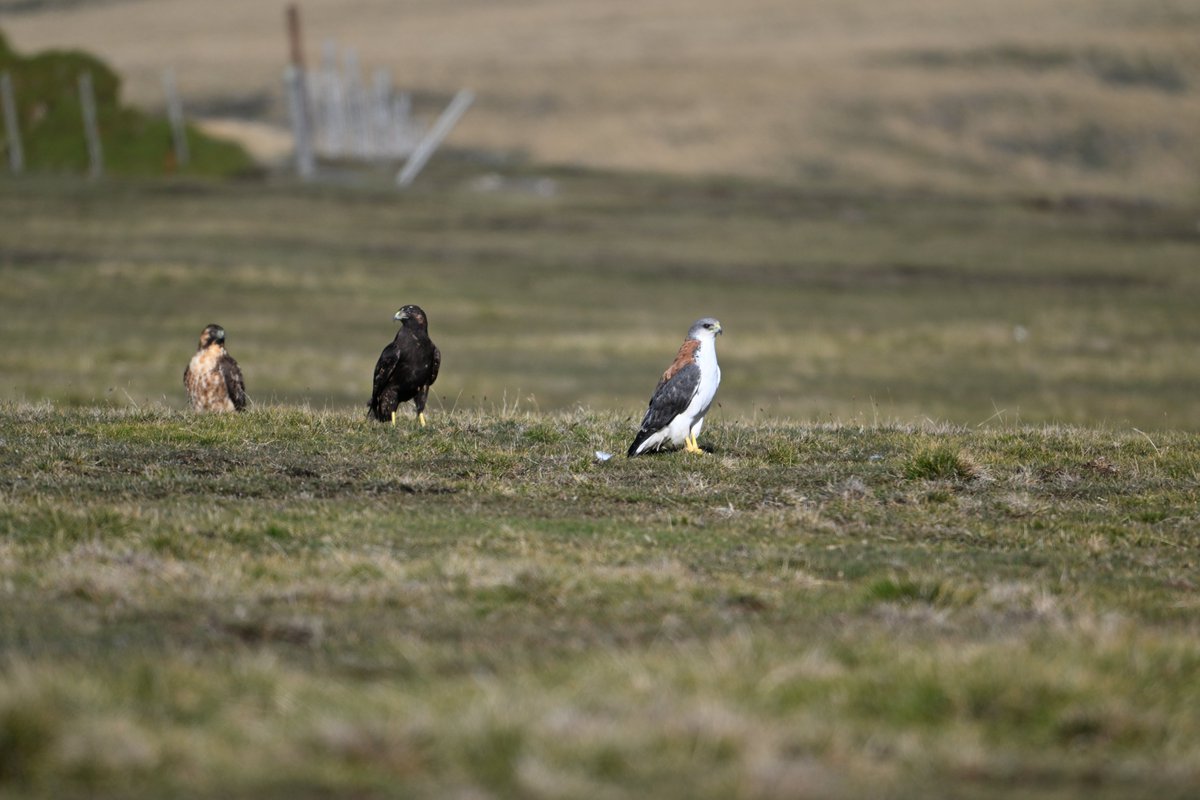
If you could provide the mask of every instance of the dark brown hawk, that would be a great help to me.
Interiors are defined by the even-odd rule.
[[[429,338],[427,316],[421,308],[415,305],[406,305],[395,313],[393,319],[402,323],[393,341],[383,349],[375,367],[372,394],[369,404],[369,415],[380,422],[391,421],[394,426],[399,403],[414,400],[418,424],[426,426],[424,411],[430,387],[438,376],[441,358],[440,351]]]

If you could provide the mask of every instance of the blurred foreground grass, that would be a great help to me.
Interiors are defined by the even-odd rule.
[[[701,315],[719,316],[728,331],[719,343],[724,374],[718,418],[790,417],[830,421],[1060,422],[1194,430],[1200,428],[1200,271],[1198,209],[1099,196],[994,198],[784,187],[764,183],[559,171],[484,175],[444,159],[413,193],[399,194],[386,187],[300,187],[288,184],[0,182],[0,376],[0,399],[86,406],[183,406],[180,374],[205,323],[223,324],[254,401],[346,410],[365,405],[373,362],[394,331],[391,313],[405,302],[423,305],[445,358],[432,409],[570,409],[578,406],[637,414],[690,322]]]
[[[978,199],[557,171],[478,176],[444,159],[417,192],[272,184],[0,182],[0,795],[19,797],[954,797],[1189,797],[1200,778],[1200,652],[1196,594],[1198,250],[1195,210],[1102,197]],[[724,386],[701,440],[713,453],[595,462],[593,451],[625,449],[652,384],[694,317],[720,316]],[[402,302],[424,305],[445,359],[427,429],[369,425],[362,414],[372,365]],[[256,405],[244,415],[200,418],[184,412],[180,376],[201,325],[223,323]]]
[[[703,434],[715,453],[595,462],[593,449],[619,450],[632,431],[623,417],[594,413],[444,413],[423,430],[367,424],[357,413],[261,407],[235,417],[199,417],[175,410],[69,409],[0,405],[0,793],[7,797],[897,797],[1191,797],[1200,778],[1200,646],[1196,527],[1200,442],[1194,434],[1051,427],[848,426],[716,421]]]

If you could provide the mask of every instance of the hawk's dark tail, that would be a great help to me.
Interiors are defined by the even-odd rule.
[[[627,453],[627,457],[633,457],[639,455],[637,449],[651,434],[651,432],[644,429],[639,431],[633,442],[629,448]]]
[[[368,412],[368,418],[382,422],[389,422],[391,418],[390,414],[386,415],[382,415],[382,410],[373,399],[367,406]]]

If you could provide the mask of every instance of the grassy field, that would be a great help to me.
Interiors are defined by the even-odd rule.
[[[397,193],[382,175],[330,173],[328,183],[0,179],[0,798],[10,798],[881,798],[1192,798],[1200,784],[1200,193],[1200,13],[1185,0],[808,2],[445,0],[392,4],[369,0],[306,0],[310,53],[326,35],[393,69],[426,110],[467,84],[480,99],[412,192]],[[135,103],[157,105],[161,69],[174,67],[192,114],[276,116],[283,45],[279,10],[247,2],[0,0],[4,28],[19,51],[86,46],[118,67]],[[701,439],[709,454],[622,458],[654,384],[693,319],[720,317],[723,384]],[[422,304],[444,359],[424,429],[366,422],[371,369],[403,303]],[[223,324],[253,404],[234,418],[187,413],[181,376],[203,325]]]
[[[1200,171],[1200,12],[1194,0],[899,0],[881,4],[875,0],[604,0],[413,0],[399,5],[378,0],[306,0],[303,4],[309,57],[316,60],[326,39],[357,51],[365,68],[384,67],[416,94],[422,114],[431,114],[462,86],[475,90],[479,99],[452,136],[455,145],[537,162],[695,174],[732,174],[801,181],[834,180],[908,189],[1126,193],[1161,199],[1196,201]],[[192,114],[285,119],[279,80],[285,51],[281,5],[225,0],[62,2],[58,0],[0,0],[3,23],[18,48],[82,47],[106,57],[127,79],[130,99],[149,108],[162,107],[161,71],[173,67]]]
[[[1107,196],[928,194],[565,170],[502,171],[443,155],[415,192],[400,194],[363,176],[321,188],[282,183],[0,181],[0,795],[6,797],[663,797],[667,798],[1192,797],[1200,780],[1200,602],[1196,584],[1200,495],[1200,235],[1194,206]],[[594,452],[625,450],[651,389],[693,318],[719,316],[723,386],[700,442],[712,452],[597,461]],[[445,357],[425,430],[365,421],[371,367],[405,302],[422,304]],[[203,324],[224,324],[254,404],[235,418],[186,413],[180,377]]]
[[[1189,797],[1200,779],[1200,665],[1196,534],[1200,476],[1196,213],[1188,207],[1092,198],[1070,200],[805,190],[761,183],[554,171],[479,176],[478,167],[443,158],[419,192],[265,184],[0,182],[0,615],[0,792],[7,797],[934,797]],[[597,463],[595,450],[624,451],[652,385],[692,319],[705,313],[723,319],[721,400],[700,440],[714,452]],[[365,422],[371,367],[401,303],[422,303],[445,357],[426,431]],[[235,419],[186,414],[179,377],[203,324],[225,324],[255,405]]]
[[[0,789],[6,797],[886,797],[1191,798],[1200,779],[1200,598],[1196,587],[1200,441],[1195,434],[1013,426],[982,430],[936,425],[827,425],[718,419],[702,436],[714,451],[597,463],[593,450],[619,448],[631,433],[627,418],[607,413],[453,412],[424,429],[366,424],[357,412],[260,407],[236,417],[197,417],[177,410],[6,406],[0,410]]]
[[[0,182],[0,332],[0,400],[85,406],[183,407],[182,372],[205,323],[223,324],[254,402],[339,410],[365,407],[374,360],[394,332],[393,311],[406,302],[424,306],[445,363],[431,400],[433,412],[592,409],[636,416],[694,318],[717,315],[727,329],[719,344],[725,377],[714,418],[866,423],[935,420],[964,424],[1067,423],[1143,429],[1200,429],[1200,272],[1196,208],[1099,197],[982,199],[969,196],[800,189],[765,183],[558,171],[493,174],[481,182],[479,167],[443,159],[415,194],[365,186],[302,189],[288,184]]]

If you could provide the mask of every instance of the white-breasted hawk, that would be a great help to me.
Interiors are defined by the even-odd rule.
[[[224,348],[226,333],[220,325],[209,324],[201,332],[197,351],[191,359],[184,373],[183,382],[193,409],[197,411],[243,411],[248,404],[242,372],[237,362]]]
[[[702,453],[696,440],[702,426],[704,417],[712,403],[719,385],[721,374],[717,359],[715,339],[723,330],[719,321],[707,316],[693,323],[673,362],[663,374],[649,402],[649,406],[636,436],[628,451],[630,457],[661,448],[667,444],[682,445],[689,452]]]

